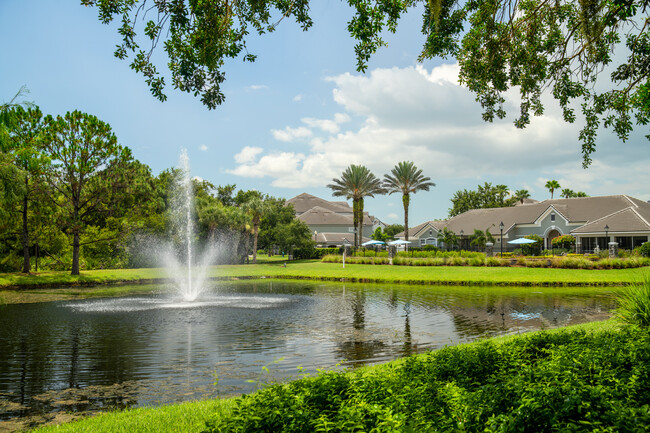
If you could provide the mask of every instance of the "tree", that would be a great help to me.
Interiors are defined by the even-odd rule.
[[[444,243],[446,249],[449,250],[453,246],[458,244],[458,236],[452,231],[445,226],[442,231],[439,232],[438,237],[439,241]]]
[[[410,194],[414,194],[419,191],[429,191],[430,187],[435,186],[435,183],[431,182],[429,177],[423,177],[422,170],[417,168],[412,161],[404,161],[399,163],[391,170],[391,174],[384,175],[383,187],[387,190],[388,194],[397,192],[402,194],[402,199],[404,210],[405,241],[409,240],[408,224],[408,216],[410,201]]]
[[[567,189],[562,189],[560,196],[566,198],[589,197],[588,196],[585,192],[580,191],[576,192],[570,189],[566,188]]]
[[[405,227],[399,224],[393,224],[389,225],[384,228],[384,232],[388,237],[388,239],[392,240],[396,234],[401,232],[405,230]]]
[[[258,239],[259,229],[262,218],[268,210],[268,206],[265,202],[265,198],[258,192],[242,205],[243,210],[250,215],[253,231],[253,264],[256,264]]]
[[[476,246],[481,249],[484,249],[487,243],[490,242],[494,243],[495,239],[487,228],[485,231],[478,229],[474,229],[474,233],[470,237],[471,240],[470,244]]]
[[[367,197],[373,197],[378,194],[383,194],[387,191],[382,187],[381,181],[365,166],[352,164],[342,174],[340,179],[333,178],[333,183],[326,186],[332,190],[334,196],[340,196],[353,200],[353,221],[355,233],[355,249],[362,243],[364,198]]]
[[[520,95],[520,114],[513,124],[521,129],[529,124],[531,115],[543,115],[542,91],[549,89],[562,108],[564,120],[572,124],[576,120],[575,104],[579,102],[586,122],[579,135],[585,168],[590,164],[599,126],[611,127],[621,140],[626,140],[634,125],[646,125],[650,120],[650,70],[647,66],[650,55],[650,32],[647,17],[650,0],[626,0],[565,2],[542,0],[519,1],[515,0],[473,1],[460,2],[453,0],[349,0],[355,15],[349,20],[347,30],[356,41],[357,70],[364,72],[372,55],[384,44],[385,31],[395,32],[399,19],[411,9],[424,7],[422,30],[425,40],[419,59],[455,56],[460,66],[459,81],[475,94],[484,111],[483,119],[490,122],[506,116],[504,95],[510,88],[518,88]],[[226,99],[220,87],[225,79],[224,65],[227,59],[242,57],[244,61],[254,61],[256,56],[247,50],[247,38],[251,32],[261,34],[274,31],[280,22],[292,17],[303,30],[310,29],[309,0],[249,0],[233,1],[213,0],[182,2],[178,1],[82,0],[82,5],[98,7],[100,22],[107,24],[117,17],[122,23],[118,30],[123,40],[114,53],[120,59],[131,58],[131,68],[144,76],[154,96],[164,102],[165,81],[151,60],[160,39],[164,39],[174,88],[199,96],[208,108],[213,109]],[[611,70],[610,81],[601,92],[594,84],[600,73]],[[144,33],[144,41],[150,48],[141,48],[138,33]],[[152,19],[143,19],[152,8]]]
[[[389,236],[385,233],[383,232],[381,227],[377,227],[371,236],[371,239],[383,242],[385,242],[389,240]]]
[[[5,201],[6,208],[15,209],[19,215],[22,223],[20,236],[22,245],[23,257],[22,273],[29,273],[31,269],[30,258],[30,235],[29,224],[31,207],[35,206],[40,201],[33,198],[39,190],[43,191],[41,176],[48,159],[41,153],[39,147],[43,132],[43,114],[38,108],[25,109],[17,104],[10,109],[0,112],[0,122],[4,127],[0,129],[0,149],[10,156],[10,161],[17,170],[13,175],[15,181],[20,182],[19,190],[13,203]]]
[[[576,193],[572,190],[567,188],[563,188],[561,192],[560,197],[569,198],[573,197],[575,194]]]
[[[63,227],[72,237],[73,256],[71,275],[80,275],[79,256],[81,242],[80,237],[84,230],[86,222],[97,212],[110,211],[106,206],[110,197],[112,188],[123,188],[124,184],[114,181],[117,170],[111,176],[107,176],[106,168],[117,162],[125,162],[131,159],[130,150],[117,144],[117,139],[108,124],[101,121],[94,116],[74,110],[56,118],[48,115],[45,119],[46,129],[42,147],[52,161],[47,174],[48,182],[61,196],[62,200],[56,202],[63,212]]]
[[[561,187],[557,180],[549,180],[545,185],[546,188],[550,191],[551,195],[551,199],[553,199],[554,190],[562,188]]]
[[[506,185],[499,185],[493,186],[490,182],[485,182],[483,186],[479,184],[476,191],[468,190],[457,191],[451,199],[453,205],[449,212],[449,218],[473,209],[492,208],[511,206],[517,202],[507,197],[509,189]]]
[[[525,199],[530,198],[530,194],[528,190],[524,189],[522,189],[516,191],[513,196],[515,203],[518,201],[522,204],[523,204]]]

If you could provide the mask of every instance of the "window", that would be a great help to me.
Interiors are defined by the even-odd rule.
[[[430,237],[431,236],[433,235],[433,231],[431,229],[429,232]]]
[[[426,239],[420,239],[420,245],[423,246],[426,244]]]
[[[556,216],[553,212],[551,215],[551,221],[554,222],[555,222],[555,218]]]

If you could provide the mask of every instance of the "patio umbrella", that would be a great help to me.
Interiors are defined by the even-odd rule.
[[[395,245],[403,245],[412,243],[413,242],[399,239],[394,241],[388,242],[388,245],[394,246]]]
[[[362,244],[362,246],[378,245],[382,245],[386,243],[385,242],[376,240],[371,240]]]
[[[510,244],[514,244],[516,245],[525,244],[535,243],[539,241],[537,241],[525,238],[520,238],[510,241],[507,242]]]

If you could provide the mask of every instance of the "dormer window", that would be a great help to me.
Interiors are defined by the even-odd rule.
[[[430,237],[431,236],[433,235],[433,231],[431,229],[429,232]]]
[[[551,218],[551,222],[555,222],[556,218],[555,218],[556,216],[553,212],[550,216]]]

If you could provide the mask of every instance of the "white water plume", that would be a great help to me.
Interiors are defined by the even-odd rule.
[[[183,149],[180,156],[178,171],[172,190],[171,211],[172,233],[172,242],[165,255],[165,261],[168,271],[174,279],[178,288],[177,292],[184,301],[191,302],[196,300],[205,289],[205,281],[209,267],[214,261],[216,254],[216,246],[210,243],[206,244],[201,255],[197,257],[194,228],[194,195],[193,184],[190,174],[190,164],[186,149]]]

